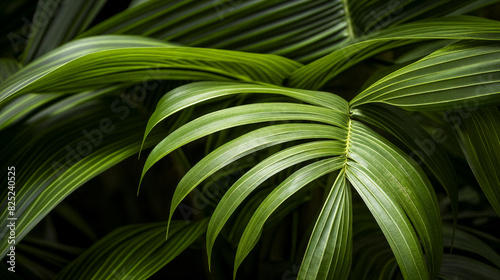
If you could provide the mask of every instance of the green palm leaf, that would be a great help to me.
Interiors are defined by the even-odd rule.
[[[280,142],[301,139],[301,137],[338,139],[345,142],[337,147],[343,157],[330,160],[340,160],[340,167],[346,166],[347,177],[366,198],[367,189],[377,189],[373,199],[383,199],[383,206],[393,210],[381,210],[377,203],[371,208],[374,215],[386,217],[378,219],[385,232],[404,274],[427,278],[435,277],[441,261],[442,247],[441,235],[440,220],[436,197],[427,178],[417,164],[407,156],[358,122],[346,119],[347,111],[341,112],[342,105],[334,109],[317,106],[289,103],[260,103],[233,107],[205,115],[177,129],[155,147],[149,156],[143,170],[143,176],[152,164],[184,144],[221,130],[241,125],[272,120],[294,120],[319,122],[324,124],[284,124],[257,129],[221,146],[202,160],[189,171],[177,187],[171,206],[170,217],[183,199],[200,183],[223,167],[247,154]],[[216,238],[228,219],[238,206],[262,181],[285,168],[299,162],[290,157],[292,151],[302,151],[304,159],[308,159],[304,144],[271,156],[252,169],[230,188],[217,207],[209,225],[207,245],[209,257]],[[271,93],[281,92],[273,88],[265,90],[259,86],[241,84],[199,83],[175,90],[163,97],[151,119],[146,133],[160,121],[189,105],[239,92],[248,93],[253,91]],[[296,182],[293,174],[268,196],[251,219],[240,241],[235,264],[235,270],[253,247],[265,221],[286,198],[307,183],[301,183],[295,187],[288,182]],[[336,266],[328,267],[316,263],[305,266],[300,278],[311,273],[323,277],[345,271],[349,264],[350,253],[344,252],[337,256]],[[285,95],[315,104],[321,95],[310,91],[294,92]],[[314,235],[304,261],[308,263],[312,255],[323,254],[325,247],[313,245],[321,237]],[[280,200],[272,200],[278,188],[288,195]],[[319,262],[325,264],[332,261],[330,254]],[[402,226],[396,231],[387,229],[397,225]],[[407,260],[403,256],[411,252],[412,257]],[[324,217],[317,221],[319,227],[324,222]],[[423,252],[430,261],[427,267]],[[273,207],[263,206],[269,200]],[[329,205],[323,211],[333,211]],[[422,239],[423,251],[417,239]],[[397,221],[384,224],[387,219]],[[265,214],[260,214],[261,209],[266,209]],[[190,101],[185,101],[181,96],[187,97]],[[276,169],[268,171],[271,166]],[[320,171],[316,178],[322,176]],[[326,231],[334,230],[324,227]],[[340,234],[334,231],[332,235]]]
[[[212,1],[208,0],[184,1],[164,1],[152,0],[134,6],[85,32],[82,36],[93,36],[103,34],[138,34],[174,42],[178,42],[188,46],[196,46],[254,52],[279,54],[300,61],[311,60],[329,52],[333,46],[346,40],[347,36],[345,31],[347,27],[346,14],[343,1],[329,1],[325,0],[313,1],[304,1],[294,0],[285,2],[278,0],[262,1],[254,0],[239,2],[224,0]]]
[[[256,210],[248,224],[240,240],[235,259],[233,278],[235,278],[237,270],[243,260],[248,254],[257,242],[265,222],[274,211],[288,198],[314,180],[334,171],[340,169],[343,165],[344,159],[337,157],[322,160],[303,167],[289,177],[273,190],[265,199]]]
[[[163,120],[183,109],[209,100],[221,97],[247,93],[258,94],[276,94],[291,97],[305,102],[314,105],[325,107],[339,112],[343,112],[347,111],[347,104],[343,98],[324,92],[310,91],[266,85],[247,84],[231,82],[196,82],[174,89],[162,97],[159,102],[155,111],[149,120],[144,137],[144,140],[154,127]]]
[[[55,94],[26,94],[10,100],[1,106],[0,111],[0,131],[20,120],[28,115],[41,106],[45,105],[50,102],[55,100],[61,95]]]
[[[328,141],[318,141],[294,146],[277,153],[267,158],[258,164],[246,173],[236,182],[229,188],[218,204],[210,220],[207,232],[207,251],[210,262],[211,259],[211,252],[217,236],[236,209],[250,194],[254,190],[266,180],[281,171],[296,164],[318,158],[340,155],[345,149],[342,143],[330,140]]]
[[[245,51],[257,53],[269,53],[281,55],[302,62],[312,61],[330,53],[337,46],[363,35],[378,31],[382,28],[418,18],[424,14],[433,17],[438,15],[462,14],[497,1],[495,0],[458,0],[451,4],[449,0],[430,1],[413,0],[401,2],[371,1],[318,0],[310,1],[292,0],[288,1],[274,0],[263,1],[255,0],[242,1],[220,0],[197,0],[177,1],[152,0],[136,2],[126,10],[114,16],[85,32],[81,37],[108,34],[131,34],[142,35],[168,41],[177,42],[187,46],[194,46]]]
[[[291,228],[290,252],[281,252],[280,262],[290,264],[302,259],[297,279],[453,279],[457,277],[497,279],[500,259],[494,247],[476,237],[487,233],[458,226],[455,248],[465,251],[467,256],[443,254],[443,247],[451,247],[457,224],[458,207],[458,186],[477,183],[463,170],[468,164],[495,212],[500,215],[500,157],[499,68],[500,25],[497,21],[471,16],[458,16],[499,0],[412,0],[398,1],[364,0],[247,0],[132,0],[127,9],[103,20],[110,11],[104,0],[80,1],[68,5],[58,0],[38,1],[33,21],[47,13],[47,4],[55,9],[44,23],[31,25],[20,60],[0,59],[0,127],[2,131],[0,160],[16,167],[21,175],[16,178],[16,245],[20,245],[19,267],[29,267],[39,276],[56,274],[30,257],[31,253],[61,268],[67,260],[18,243],[67,196],[94,177],[136,153],[154,146],[143,167],[140,183],[154,164],[174,152],[172,171],[184,175],[173,192],[167,223],[124,226],[103,238],[60,272],[59,279],[119,278],[132,277],[146,280],[206,232],[208,267],[218,279],[217,273],[231,264],[232,246],[237,246],[233,276],[254,264],[262,265],[262,255],[273,255],[279,243],[250,256],[262,234],[262,247],[276,240],[274,230]],[[453,143],[445,143],[442,151],[431,139],[428,125],[414,120],[404,110],[447,110],[444,121],[453,120],[465,158],[453,151]],[[172,219],[176,210],[199,186],[204,193],[213,185],[228,190],[213,196],[201,194],[203,218],[190,225]],[[422,166],[443,186],[451,199],[454,227],[442,223],[439,210],[447,211],[448,202],[440,203]],[[5,46],[15,33],[27,31],[11,18],[2,17],[3,54],[14,58],[20,53]],[[116,105],[137,88],[147,91],[148,99],[117,112]],[[6,202],[0,210],[2,236],[7,235],[9,211]],[[5,2],[0,10],[13,10],[20,18],[35,9],[19,10],[13,0]],[[354,65],[368,59],[352,77],[338,76]],[[372,77],[359,83],[363,89],[358,94],[348,82],[358,83],[357,75]],[[490,209],[470,215],[492,218],[494,212]],[[177,150],[194,141],[203,145],[190,150]],[[10,244],[1,243],[0,256],[6,257]],[[221,234],[226,246],[214,247]],[[409,155],[381,135],[408,149]],[[145,82],[159,79],[151,90]],[[433,125],[447,125],[435,117]],[[7,190],[2,191],[2,200],[7,201]],[[447,153],[457,157],[452,164]],[[316,90],[322,88],[342,95]]]
[[[298,279],[347,279],[350,270],[352,249],[352,212],[351,189],[345,175],[345,170],[342,170],[336,180],[330,191],[316,224],[308,244],[298,277]]]
[[[285,77],[301,64],[281,57],[270,55],[253,55],[239,52],[210,49],[201,49],[181,47],[146,38],[131,36],[108,35],[77,40],[67,44],[43,56],[13,75],[0,86],[0,101],[28,92],[75,92],[92,89],[97,89],[119,82],[142,82],[146,80],[160,79],[199,80],[233,80],[256,81],[269,83],[280,84]]]
[[[435,139],[428,133],[417,123],[403,111],[393,107],[388,106],[370,105],[364,105],[353,110],[352,117],[376,126],[394,135],[408,147],[412,150],[411,156],[415,159],[416,155],[419,159],[418,164],[425,164],[436,177],[444,188],[450,197],[452,209],[455,216],[454,220],[456,224],[456,216],[458,212],[458,189],[455,172],[452,164],[446,153],[441,149],[439,144],[442,139]]]
[[[174,211],[181,202],[194,188],[211,175],[236,160],[246,155],[271,146],[286,142],[307,139],[342,139],[346,137],[340,130],[330,126],[312,124],[308,125],[300,124],[283,124],[279,125],[270,126],[255,130],[223,145],[205,157],[192,168],[186,174],[176,188],[172,201],[169,218],[171,219]],[[339,148],[338,142],[333,145],[324,145],[331,148],[331,146]],[[330,152],[335,153],[335,149]]]
[[[16,244],[20,241],[29,231],[63,199],[86,182],[107,169],[136,153],[140,147],[142,134],[140,128],[146,125],[146,120],[142,115],[132,114],[124,121],[120,120],[120,115],[110,116],[107,112],[110,99],[99,102],[88,102],[48,118],[41,119],[24,128],[22,132],[9,139],[2,139],[2,144],[13,148],[8,152],[2,154],[0,159],[4,162],[10,162],[28,175],[20,177],[16,183],[19,188],[16,192]],[[9,210],[5,206],[0,215],[5,221],[1,223],[5,228]],[[1,245],[1,255],[5,256],[8,250],[9,244],[4,241]],[[158,133],[145,144],[147,148],[158,141]],[[54,132],[63,129],[67,132],[61,137]]]
[[[28,95],[21,96],[1,106],[0,107],[0,130],[1,130],[24,117],[32,111],[32,110],[57,98],[57,95],[48,95],[26,94]],[[0,59],[0,83],[2,83],[8,78],[22,68],[21,64],[12,59]]]
[[[469,279],[477,279],[494,280],[500,278],[500,270],[489,265],[468,257],[460,256],[459,255],[445,254],[443,260],[443,265],[440,272],[440,278],[448,280],[455,279],[466,276]]]
[[[471,112],[462,118],[462,125],[457,124],[458,128],[457,130],[463,151],[472,170],[479,184],[496,213],[500,216],[500,189],[497,187],[500,186],[500,112],[494,107],[492,108],[486,108]]]
[[[62,113],[88,101],[92,100],[111,93],[121,88],[123,86],[112,86],[100,90],[92,91],[88,91],[72,95],[66,98],[61,98],[61,94],[27,94],[19,96],[7,102],[0,111],[0,130],[12,125],[26,117],[26,123],[33,123],[40,119],[44,119],[52,115],[53,116]]]
[[[147,279],[160,269],[171,261],[201,236],[206,230],[208,220],[206,219],[188,225],[183,221],[172,221],[171,236],[167,242],[164,238],[165,224],[159,223],[128,225],[115,230],[97,242],[66,267],[57,275],[56,279],[126,279],[130,278],[137,279]]]
[[[30,29],[29,39],[24,50],[21,61],[25,64],[42,55],[71,40],[84,31],[91,23],[107,0],[80,0],[72,1],[70,5],[59,0],[49,0],[37,6],[33,19],[37,26]]]
[[[384,77],[362,92],[351,101],[351,106],[355,107],[369,102],[381,102],[412,110],[446,110],[455,108],[496,104],[500,103],[499,90],[498,86],[500,69],[498,62],[498,54],[500,46],[497,42],[487,42],[467,41],[453,44],[443,48],[416,62],[400,69]]]
[[[349,67],[365,59],[383,51],[424,40],[435,39],[441,39],[464,40],[466,39],[500,41],[500,25],[497,21],[492,21],[480,18],[461,16],[456,17],[451,17],[427,20],[419,22],[410,23],[395,27],[386,29],[358,39],[345,46],[340,46],[330,54],[311,63],[295,71],[291,76],[289,80],[289,86],[298,88],[311,89],[318,89],[331,79]]]
[[[32,20],[37,24],[31,28],[21,60],[26,65],[34,59],[71,40],[88,27],[106,1],[102,0],[82,1],[80,0],[74,1],[69,5],[64,5],[61,1],[55,0],[50,0],[38,5]],[[56,94],[46,94],[42,95],[32,94],[27,94],[26,96],[18,97],[2,107],[0,114],[0,129],[2,129],[32,112],[37,108],[54,100],[59,96]],[[1,65],[0,68],[6,67]]]
[[[283,121],[302,120],[319,122],[339,126],[345,125],[346,115],[333,110],[316,106],[290,103],[262,103],[260,104],[252,104],[239,106],[218,111],[205,115],[185,125],[172,133],[158,144],[149,155],[144,166],[141,178],[142,179],[151,166],[171,152],[180,147],[190,142],[218,131],[247,124],[259,123],[271,121]]]
[[[437,199],[426,176],[416,163],[386,140],[377,135],[362,124],[352,121],[352,127],[350,137],[348,169],[346,173],[349,180],[360,194],[374,216],[385,235],[396,257],[402,272],[406,279],[421,279],[434,278],[437,274],[441,261],[443,247],[441,237],[440,217],[437,203]],[[425,266],[425,261],[418,242],[417,234],[421,240],[429,265],[429,270]]]

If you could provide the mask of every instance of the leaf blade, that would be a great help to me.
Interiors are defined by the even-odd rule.
[[[255,81],[278,84],[292,71],[297,68],[300,64],[291,60],[273,55],[248,54],[242,52],[186,47],[182,47],[143,37],[119,35],[107,35],[76,40],[62,46],[37,59],[2,83],[0,87],[0,102],[17,95],[29,92],[75,92],[107,86],[117,82],[134,83],[157,79],[206,80],[232,80]]]
[[[442,241],[441,220],[436,196],[426,176],[416,163],[396,147],[360,123],[352,120],[352,125],[349,149],[349,157],[347,173],[348,178],[362,196],[387,238],[405,277],[415,277],[434,278],[440,266],[443,248]],[[417,233],[420,238],[430,266],[426,267],[418,239]],[[405,254],[412,254],[410,260],[405,260]]]
[[[227,221],[237,208],[249,194],[253,191],[263,182],[277,173],[289,167],[299,163],[313,159],[322,157],[340,155],[344,150],[343,144],[336,141],[327,140],[312,142],[291,147],[275,154],[263,160],[237,180],[227,191],[218,204],[211,217],[207,232],[207,251],[210,263],[211,254],[213,246],[218,235]]]
[[[281,203],[310,182],[322,176],[341,168],[345,160],[337,157],[316,162],[300,169],[285,180],[268,195],[255,212],[247,226],[239,242],[235,260],[233,279],[236,275],[236,271],[243,260],[255,245],[265,222],[272,213]]]
[[[423,58],[384,77],[362,92],[351,101],[351,106],[355,107],[365,103],[380,102],[400,107],[409,110],[451,110],[460,107],[466,107],[489,106],[500,103],[500,90],[498,86],[500,73],[497,61],[500,46],[498,42],[465,41],[449,45]]]
[[[216,98],[226,96],[249,93],[256,94],[275,94],[282,95],[306,102],[310,104],[328,108],[340,112],[348,112],[348,105],[345,100],[336,95],[324,92],[295,89],[288,88],[269,85],[262,85],[241,83],[229,82],[195,82],[175,89],[163,96],[158,103],[156,108],[149,121],[145,131],[144,139],[157,124],[177,112],[190,106]]]
[[[456,180],[456,176],[454,168],[448,156],[439,146],[441,139],[432,137],[415,121],[403,111],[398,110],[394,107],[375,105],[364,105],[353,110],[353,117],[381,128],[397,137],[401,141],[412,150],[411,157],[418,156],[421,160],[416,162],[420,165],[423,163],[427,165],[429,169],[436,177],[447,192],[450,198],[455,224],[458,211],[458,188]]]
[[[351,264],[352,244],[352,211],[350,187],[346,178],[344,168],[339,174],[334,184],[331,189],[315,225],[299,272],[298,279],[348,279]]]
[[[149,168],[159,160],[177,148],[190,142],[215,132],[240,125],[281,120],[305,120],[329,124],[336,126],[344,126],[347,121],[347,114],[316,106],[290,103],[262,103],[258,104],[243,105],[214,112],[201,117],[185,125],[173,132],[158,144],[149,155],[144,166],[141,178],[143,178]]]
[[[115,230],[97,242],[80,256],[66,267],[57,275],[56,279],[89,279],[97,277],[101,279],[110,279],[131,277],[139,279],[147,279],[182,252],[205,232],[208,220],[206,219],[188,225],[183,221],[176,221],[173,226],[173,236],[167,242],[164,238],[165,227],[163,223],[129,225]]]
[[[476,110],[470,113],[468,117],[462,119],[463,123],[459,126],[457,131],[461,144],[462,150],[479,184],[496,213],[500,216],[500,191],[498,187],[500,183],[500,112],[494,107]]]
[[[290,78],[289,86],[298,88],[311,89],[318,89],[331,79],[343,71],[356,63],[382,51],[423,40],[435,39],[486,40],[492,40],[496,41],[500,40],[498,33],[500,26],[498,22],[467,16],[457,16],[434,19],[411,23],[385,29],[354,41],[345,46],[338,46],[335,51],[293,72]]]

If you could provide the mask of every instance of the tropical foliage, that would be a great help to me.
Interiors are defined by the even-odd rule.
[[[0,95],[1,163],[15,167],[15,190],[3,187],[0,220],[2,226],[1,257],[12,251],[9,239],[9,217],[15,217],[16,274],[7,270],[9,263],[2,262],[2,279],[19,279],[275,279],[500,279],[500,241],[494,230],[500,214],[500,60],[500,7],[496,0],[415,0],[399,1],[335,0],[246,0],[133,0],[129,2],[97,0],[2,1],[2,32],[0,68]],[[106,199],[110,192],[121,193],[118,200]],[[0,175],[4,186],[9,176],[7,170]],[[7,207],[11,197],[15,197],[15,208]]]

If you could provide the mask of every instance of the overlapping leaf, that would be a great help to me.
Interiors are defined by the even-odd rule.
[[[32,112],[37,108],[57,99],[61,95],[55,94],[27,94],[18,97],[9,101],[5,104],[1,106],[0,111],[0,130],[2,130],[16,122],[20,120]]]
[[[484,19],[465,16],[458,16],[420,21],[386,29],[358,39],[345,46],[340,46],[330,54],[311,63],[295,71],[290,78],[289,82],[289,86],[298,88],[313,89],[319,89],[332,78],[336,76],[344,70],[357,63],[380,52],[400,46],[424,40],[435,39],[450,39],[454,40],[458,39],[462,40],[467,39],[496,41],[500,40],[500,26],[499,22]]]
[[[489,265],[476,260],[471,258],[458,255],[449,254],[445,254],[443,258],[443,264],[440,271],[440,278],[450,280],[465,276],[469,279],[475,279],[494,280],[500,278],[500,270]]]
[[[21,61],[25,64],[40,56],[73,39],[87,28],[106,2],[106,0],[73,0],[70,2],[59,0],[47,0],[39,3],[33,17],[33,21],[28,37],[28,41],[24,50]]]
[[[151,39],[133,36],[117,35],[108,35],[82,39],[71,42],[41,57],[10,77],[0,85],[0,101],[3,102],[7,99],[20,94],[32,92],[76,92],[92,89],[98,89],[118,82],[127,83],[158,79],[185,80],[232,80],[255,81],[278,84],[301,64],[281,57],[270,55],[259,55],[223,50],[179,47]]]
[[[500,122],[500,114],[497,108],[493,107],[474,111],[462,117],[463,124],[459,125],[457,130],[463,151],[472,170],[478,182],[494,210],[500,217]]]
[[[10,125],[14,122],[20,119],[28,114],[32,109],[44,104],[53,100],[58,96],[54,95],[46,95],[42,96],[34,94],[27,94],[9,102],[5,104],[0,107],[0,130]],[[21,64],[15,60],[11,59],[0,59],[0,83],[2,83],[8,78],[22,68]]]
[[[208,218],[188,225],[184,221],[173,221],[171,228],[171,237],[168,241],[164,239],[165,223],[140,224],[125,226],[115,230],[97,242],[74,261],[66,267],[57,275],[56,279],[90,279],[94,278],[105,279],[147,279],[181,253],[203,234],[206,230]]]
[[[20,43],[26,44],[24,51],[21,57],[23,64],[27,64],[35,58],[71,40],[77,35],[87,28],[105,2],[105,0],[98,0],[86,1],[80,0],[72,1],[71,4],[58,0],[51,0],[47,1],[40,1],[39,5],[36,5],[36,10],[29,30],[30,34],[26,34],[26,42],[19,38]],[[0,129],[2,129],[32,112],[37,108],[46,104],[57,98],[58,94],[46,94],[42,95],[32,94],[18,97],[2,107],[0,115]],[[2,63],[1,68],[6,67]],[[17,37],[11,34],[8,36]]]
[[[347,106],[344,100],[332,95],[318,93],[318,98],[314,91],[293,91],[270,87],[261,87],[243,84],[239,85],[230,84],[228,88],[215,84],[213,88],[207,87],[202,83],[195,86],[187,86],[178,91],[174,91],[172,95],[169,94],[159,102],[157,109],[151,118],[146,131],[146,136],[157,123],[181,109],[189,105],[179,98],[179,92],[195,90],[192,94],[187,96],[193,104],[209,99],[230,94],[236,94],[239,90],[246,92],[281,94],[295,97],[299,99],[308,101],[313,104],[318,103],[318,99],[324,98],[331,101],[322,105],[326,107],[289,103],[267,103],[243,105],[214,112],[201,117],[189,123],[175,131],[157,145],[149,155],[143,170],[142,177],[153,164],[174,150],[190,142],[218,131],[241,125],[272,121],[280,121],[305,120],[345,127],[347,122]]]
[[[345,149],[344,145],[339,141],[330,141],[318,141],[294,146],[277,153],[267,158],[259,163],[235,182],[227,191],[218,204],[211,218],[207,232],[207,250],[210,261],[213,246],[218,235],[230,217],[246,198],[260,185],[269,178],[281,171],[296,164],[314,159],[341,155]],[[324,126],[324,132],[328,131],[328,127]],[[326,134],[323,138],[330,138]],[[297,125],[304,126],[302,123]]]
[[[500,43],[496,42],[465,41],[449,45],[414,63],[398,70],[381,79],[354,98],[350,103],[353,107],[372,102],[381,102],[412,110],[445,110],[463,107],[500,104],[500,67],[498,61],[500,49]]]
[[[346,112],[348,108],[346,101],[335,95],[324,92],[311,91],[266,85],[249,84],[229,82],[198,82],[186,85],[173,90],[167,94],[159,101],[156,109],[148,123],[144,137],[145,140],[151,131],[158,123],[184,108],[213,99],[225,96],[250,93],[257,94],[274,94],[287,96],[310,104],[328,108],[340,112]]]
[[[47,117],[51,115],[57,115],[58,113],[62,113],[75,107],[92,99],[96,99],[102,96],[110,93],[122,87],[123,86],[112,86],[100,90],[88,91],[73,95],[62,99],[60,94],[27,94],[19,96],[9,101],[0,110],[0,130],[8,127],[26,117],[29,117],[26,121],[28,124]]]
[[[298,279],[348,279],[351,264],[352,244],[352,212],[351,189],[345,175],[345,170],[342,170],[333,185],[316,222],[315,227],[311,235],[298,277]]]
[[[26,176],[19,176],[16,182],[16,242],[20,241],[29,231],[63,199],[90,179],[137,152],[140,146],[142,130],[146,123],[145,117],[133,112],[124,121],[121,114],[109,114],[110,110],[109,105],[114,99],[106,99],[99,102],[88,102],[47,118],[43,118],[36,121],[8,139],[2,139],[2,144],[10,147],[9,151],[2,153],[1,160],[15,166],[17,170],[22,170]],[[7,207],[2,207],[1,214],[4,220],[2,234],[5,233],[8,213]],[[1,246],[1,255],[4,256],[7,252],[9,244],[5,241]],[[150,146],[158,140],[158,134],[149,139],[145,147]],[[65,130],[65,135],[56,134],[60,130]]]
[[[199,0],[177,1],[150,0],[136,2],[123,12],[97,25],[81,36],[91,36],[105,34],[136,34],[181,43],[185,45],[254,52],[279,54],[301,62],[311,61],[325,55],[334,50],[336,46],[343,44],[357,37],[378,31],[389,26],[416,19],[423,16],[434,17],[438,15],[462,14],[494,2],[497,0],[456,0],[451,5],[449,0],[427,1],[414,0],[401,2],[374,1],[317,0],[313,1],[292,0],[288,1],[272,0],[264,1],[254,0],[242,1],[220,0]]]
[[[346,12],[343,1],[337,0],[302,1],[296,0],[288,1],[272,0],[266,1],[252,0],[248,1],[210,0],[166,1],[151,0],[141,4],[134,5],[125,11],[105,21],[91,29],[81,36],[91,36],[103,34],[136,34],[184,44],[188,46],[195,46],[244,51],[259,53],[270,53],[282,55],[298,61],[305,61],[317,58],[331,51],[332,47],[348,39]]]
[[[441,237],[440,217],[436,197],[425,174],[407,155],[363,125],[355,121],[351,121],[351,128],[348,157],[352,160],[349,160],[346,174],[349,180],[361,196],[374,216],[385,235],[394,253],[405,279],[430,279],[436,277],[441,261],[443,247]],[[422,250],[422,246],[428,261],[428,268]]]
[[[255,245],[259,239],[264,224],[271,214],[288,198],[303,188],[309,183],[325,175],[341,168],[344,163],[344,159],[339,157],[334,158],[330,158],[318,161],[301,168],[290,176],[272,191],[259,206],[253,215],[246,228],[240,240],[235,258],[234,273],[234,278],[238,268],[244,259]]]
[[[384,106],[365,105],[353,110],[352,113],[353,118],[372,124],[387,131],[395,136],[412,150],[411,156],[415,159],[419,158],[418,163],[427,165],[429,169],[437,178],[449,195],[453,212],[455,216],[454,220],[456,221],[456,216],[458,209],[458,188],[455,175],[455,171],[451,162],[447,155],[440,147],[442,136],[434,137],[430,135],[417,123],[413,119],[403,112],[394,107]]]

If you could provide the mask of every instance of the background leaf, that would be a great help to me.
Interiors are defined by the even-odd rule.
[[[206,219],[188,225],[183,221],[176,221],[172,222],[171,237],[168,241],[164,239],[165,223],[140,224],[125,226],[115,230],[97,242],[57,275],[56,279],[87,279],[91,278],[108,279],[147,279],[187,248],[205,232],[208,221]]]
[[[416,163],[411,161],[408,156],[360,123],[351,120],[351,130],[349,140],[348,155],[351,160],[347,162],[347,177],[361,196],[374,216],[385,235],[396,257],[404,277],[408,279],[434,278],[441,263],[442,246],[440,223],[440,215],[435,194],[431,188],[430,183]],[[429,267],[425,269],[425,262],[418,239],[417,232],[422,242],[423,247],[429,262]]]
[[[0,87],[0,102],[19,94],[30,92],[75,92],[92,89],[98,89],[119,82],[131,83],[157,79],[198,80],[202,79],[215,80],[234,80],[257,81],[279,84],[290,72],[298,67],[299,63],[281,57],[270,55],[257,55],[223,50],[180,47],[151,39],[134,36],[115,35],[94,37],[73,41],[41,57],[6,80]]]
[[[474,174],[488,200],[495,211],[500,217],[500,189],[497,187],[500,186],[500,113],[495,107],[475,110],[462,117],[463,124],[459,126],[457,130],[463,151]]]
[[[420,160],[416,162],[420,165],[425,164],[436,177],[446,191],[450,199],[455,221],[456,224],[456,216],[458,212],[458,188],[455,171],[451,162],[447,155],[441,147],[440,143],[443,138],[437,138],[432,136],[428,133],[415,121],[403,111],[393,107],[376,105],[366,105],[358,107],[352,111],[353,118],[358,119],[378,127],[392,134],[405,144],[411,151],[410,155],[414,160],[416,155]]]

